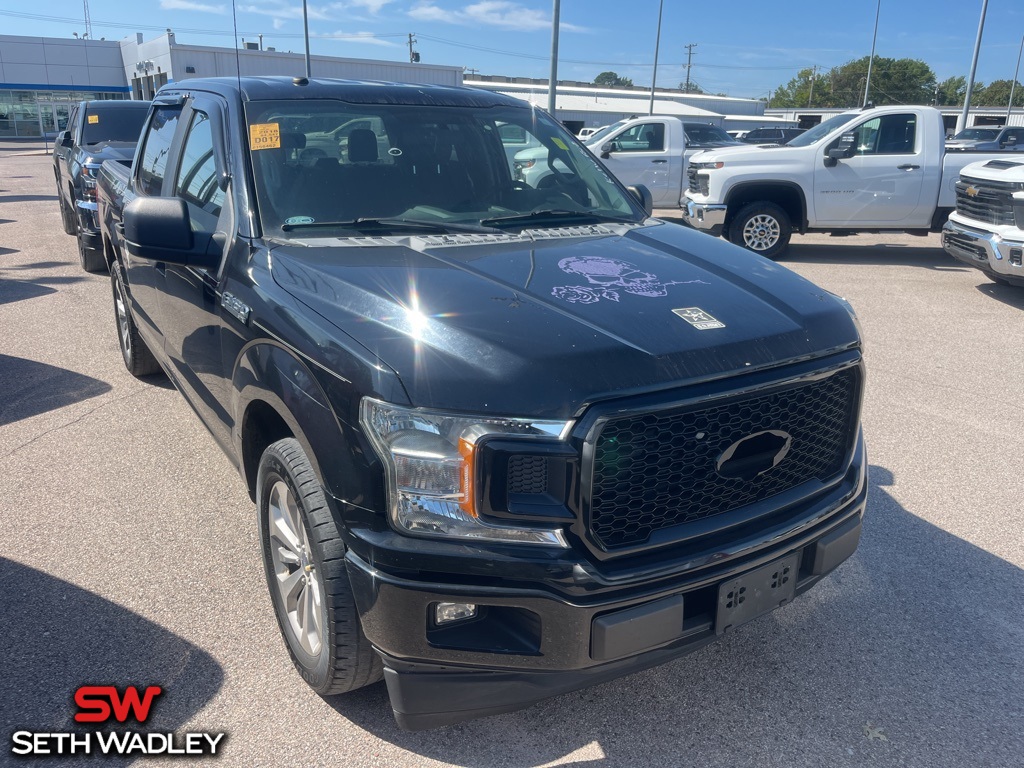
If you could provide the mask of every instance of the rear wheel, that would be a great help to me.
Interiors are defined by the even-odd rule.
[[[731,242],[768,258],[773,259],[782,254],[788,245],[792,234],[791,222],[787,213],[778,205],[764,201],[751,203],[741,208],[729,225],[728,237]]]
[[[261,458],[257,478],[257,499],[264,566],[275,612],[290,655],[299,673],[318,694],[327,695],[349,692],[380,680],[384,676],[381,661],[362,631],[345,564],[345,551],[338,525],[328,507],[320,485],[298,441],[288,437],[269,446]]]
[[[148,347],[139,335],[131,310],[125,286],[121,265],[115,261],[110,272],[119,344],[124,362],[128,371],[135,377],[141,377],[157,373],[161,370],[159,364]]]

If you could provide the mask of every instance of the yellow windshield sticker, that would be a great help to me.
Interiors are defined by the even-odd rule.
[[[552,142],[559,148],[563,150],[568,150],[567,146],[561,139],[557,137],[553,137]]]
[[[87,116],[87,120],[88,124],[99,124],[99,115],[94,114]]]
[[[266,123],[249,125],[250,150],[254,151],[275,148],[280,148],[281,144],[280,139],[280,129],[278,123]]]

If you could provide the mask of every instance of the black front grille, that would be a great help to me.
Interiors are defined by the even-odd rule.
[[[546,458],[541,456],[515,455],[510,458],[508,464],[507,493],[512,494],[541,494],[546,492],[548,487],[548,463]]]
[[[768,394],[720,401],[710,407],[680,408],[609,420],[602,428],[595,444],[589,520],[593,536],[608,551],[643,545],[655,532],[732,511],[769,498],[812,480],[827,481],[840,474],[855,441],[860,378],[857,369],[846,369],[819,380]],[[715,465],[730,445],[765,430],[783,431],[792,437],[791,449],[777,466],[750,480],[724,476]]]
[[[972,238],[955,232],[948,231],[943,233],[943,245],[948,249],[956,252],[971,259],[979,261],[987,261],[987,255],[985,249]]]
[[[700,194],[705,195],[709,194],[709,176],[706,174],[699,174],[697,169],[691,165],[687,169],[688,184],[689,191]]]
[[[956,212],[968,218],[996,225],[1015,225],[1012,201],[1012,194],[1019,189],[1018,184],[1014,183],[962,178],[956,185]]]

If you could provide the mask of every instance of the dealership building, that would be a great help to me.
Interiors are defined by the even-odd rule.
[[[164,84],[196,77],[248,75],[304,75],[306,66],[302,54],[260,48],[255,42],[238,49],[180,44],[171,30],[148,42],[139,34],[117,41],[0,35],[0,137],[27,137],[52,136],[64,128],[72,102],[95,99],[149,99]],[[417,63],[311,56],[311,67],[315,76],[450,85],[462,84],[462,68]]]

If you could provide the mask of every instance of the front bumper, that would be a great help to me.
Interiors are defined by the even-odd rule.
[[[99,250],[103,247],[98,218],[98,205],[94,202],[75,200],[75,207],[77,216],[79,235],[85,248]]]
[[[956,220],[954,213],[942,228],[942,246],[951,256],[992,276],[1003,279],[1012,284],[1024,286],[1024,231],[1008,228],[1016,237],[973,228]]]
[[[727,584],[780,563],[793,565],[795,586],[780,604],[810,588],[852,554],[858,544],[867,491],[865,452],[860,441],[851,468],[841,484],[789,525],[787,534],[766,530],[762,540],[742,553],[667,574],[638,574],[634,579],[595,579],[582,562],[578,570],[581,589],[570,595],[536,578],[520,583],[508,578],[466,578],[406,570],[399,575],[350,550],[345,557],[364,632],[382,657],[395,719],[409,731],[434,728],[526,707],[545,698],[640,671],[694,651],[729,630],[775,607],[775,603],[726,623],[720,604]],[[472,603],[480,607],[479,618],[442,627],[432,623],[433,607],[440,602]]]
[[[691,226],[715,236],[721,236],[724,226],[727,210],[727,205],[699,203],[687,199],[682,207],[682,218]]]

